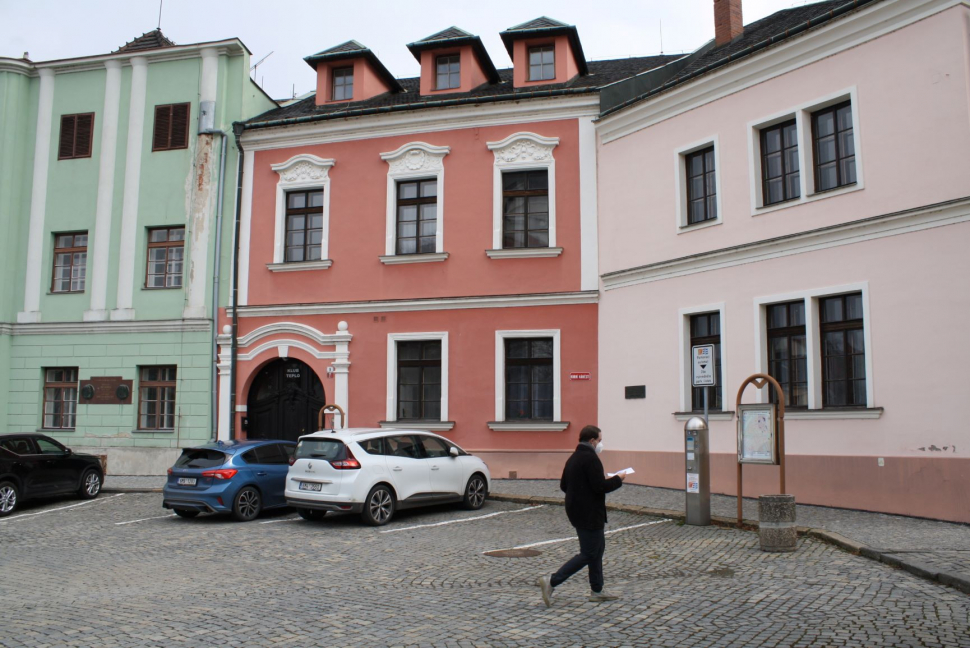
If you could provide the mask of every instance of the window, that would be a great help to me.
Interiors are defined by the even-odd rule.
[[[422,458],[420,445],[416,438],[407,434],[406,436],[394,436],[386,438],[387,450],[387,455],[391,456],[418,459]]]
[[[177,288],[182,286],[185,227],[173,227],[171,228],[157,228],[148,230],[148,246],[146,280],[146,288]]]
[[[176,372],[176,366],[148,366],[140,368],[139,411],[139,430],[172,430],[175,426]]]
[[[424,452],[424,456],[428,458],[440,458],[450,456],[450,448],[442,440],[432,437],[422,435],[417,438],[422,442]]]
[[[381,436],[369,439],[360,441],[358,443],[365,452],[371,455],[385,455],[384,440]]]
[[[448,56],[439,56],[436,60],[436,89],[454,89],[460,87],[460,55],[450,55]]]
[[[87,232],[55,234],[54,264],[51,291],[55,293],[84,292],[85,288],[87,248],[88,237]]]
[[[554,371],[553,352],[553,342],[552,338],[516,339],[505,339],[505,366],[506,420],[553,420],[553,375]]]
[[[44,410],[43,429],[74,429],[76,422],[76,412],[78,385],[78,368],[49,368],[44,370]]]
[[[58,151],[58,159],[60,160],[91,157],[94,123],[94,112],[85,114],[63,115],[61,119],[61,124]]]
[[[437,178],[397,183],[397,233],[396,254],[436,253],[437,207]]]
[[[336,101],[341,100],[348,100],[353,98],[353,67],[333,68],[332,100]]]
[[[716,387],[709,389],[708,409],[714,411],[719,411],[723,409],[721,396],[722,388],[721,357],[720,312],[691,315],[690,320],[690,346],[705,345],[714,345]],[[692,411],[704,411],[704,387],[698,388],[692,388]]]
[[[41,454],[62,454],[66,453],[66,447],[55,441],[55,440],[44,437],[36,437],[35,442]]]
[[[687,179],[687,191],[688,225],[716,219],[717,215],[715,161],[714,146],[686,155],[685,159]]]
[[[822,345],[822,385],[823,407],[841,407],[852,406],[865,407],[867,403],[866,371],[862,293],[845,294],[819,299],[820,319],[820,330]]]
[[[807,353],[805,323],[805,301],[795,301],[787,303],[768,305],[766,311],[768,373],[779,382],[785,397],[785,406],[792,408],[803,408],[808,406],[808,384]],[[778,402],[775,390],[770,389],[770,402]]]
[[[536,171],[510,172],[502,173],[503,189],[503,248],[532,248],[549,247],[549,202],[548,171]]]
[[[398,376],[397,395],[397,420],[424,420],[441,421],[442,369],[442,344],[440,340],[428,341],[402,341],[397,343],[397,372]]]
[[[762,180],[763,202],[766,206],[800,197],[799,159],[796,122],[792,120],[787,122],[761,130]]]
[[[814,148],[815,178],[815,192],[821,192],[856,183],[856,171],[852,111],[851,102],[846,102],[812,113]]]
[[[321,261],[321,245],[323,234],[323,190],[287,192],[286,199],[285,262]]]
[[[529,80],[533,81],[550,80],[555,79],[555,56],[554,45],[529,48]]]
[[[155,118],[152,151],[162,151],[188,148],[188,139],[190,106],[189,102],[180,104],[160,105],[155,107]]]

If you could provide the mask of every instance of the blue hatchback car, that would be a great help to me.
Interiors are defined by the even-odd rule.
[[[168,473],[168,479],[163,491],[163,508],[171,509],[182,518],[193,518],[201,512],[220,513],[231,513],[236,520],[247,521],[254,519],[265,509],[287,506],[284,491],[287,472],[296,447],[296,442],[273,440],[223,441],[183,449],[182,454]]]

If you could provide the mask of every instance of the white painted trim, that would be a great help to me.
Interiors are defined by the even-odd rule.
[[[392,257],[396,255],[397,205],[397,181],[435,178],[437,199],[436,210],[436,253],[440,254],[444,252],[443,230],[445,209],[444,204],[444,157],[450,153],[450,146],[437,146],[418,141],[414,141],[403,145],[394,151],[380,154],[381,159],[388,163],[386,190],[386,219],[385,256],[380,257],[383,263],[393,263],[393,261],[385,261],[385,257]]]
[[[46,335],[112,335],[122,333],[209,332],[211,323],[207,320],[180,320],[124,321],[77,322],[41,323],[21,323],[8,326],[9,334],[15,336]]]
[[[598,267],[598,209],[597,176],[598,170],[597,147],[597,137],[593,119],[578,119],[578,126],[580,193],[580,290],[597,290],[599,286]]]
[[[721,177],[720,149],[718,135],[716,134],[676,149],[674,153],[675,161],[675,176],[677,183],[675,187],[675,206],[676,230],[678,234],[689,232],[723,223],[723,214],[721,196],[723,188]],[[715,164],[715,194],[717,218],[690,225],[688,223],[687,183],[686,156],[693,153],[713,146],[714,150]]]
[[[492,430],[492,423],[502,423],[506,422],[505,411],[505,340],[511,338],[553,338],[553,399],[554,403],[553,422],[511,422],[512,429],[535,429],[535,425],[554,425],[562,420],[561,395],[561,336],[560,329],[548,329],[544,330],[497,330],[495,336],[495,420],[488,425]]]
[[[266,267],[272,272],[291,272],[317,270],[326,269],[330,268],[333,262],[331,259],[325,259],[318,261],[279,263],[266,264]]]
[[[248,292],[250,265],[252,205],[253,193],[254,153],[247,151],[244,157],[242,196],[240,208],[240,233],[238,242],[240,253],[238,257],[238,278],[239,284],[237,294],[238,305],[243,306],[248,305]]]
[[[503,249],[503,172],[537,171],[546,170],[548,178],[548,205],[549,213],[548,248],[557,247],[556,226],[556,177],[553,150],[559,143],[559,137],[546,137],[530,132],[517,132],[497,142],[487,142],[487,147],[494,153],[495,159],[493,167],[493,249]]]
[[[970,197],[957,200],[864,219],[777,238],[765,240],[609,273],[602,276],[605,291],[709,271],[836,247],[970,221]]]
[[[531,423],[527,422],[513,422],[491,421],[487,423],[488,428],[493,431],[511,431],[534,432],[550,431],[557,432],[566,430],[569,426],[570,422],[564,422],[560,421]]]
[[[724,301],[710,304],[687,307],[678,310],[678,335],[681,360],[679,366],[680,401],[678,411],[683,412],[691,411],[692,407],[691,394],[691,374],[690,315],[718,312],[719,316],[721,371],[720,381],[717,387],[721,397],[722,407],[729,408],[733,406],[727,399],[731,392],[727,386],[729,376],[727,359],[726,310]],[[713,412],[713,401],[709,406]]]
[[[200,84],[200,101],[217,101],[218,79],[218,62],[219,50],[214,47],[206,47],[199,52],[202,59],[202,66]]]
[[[119,262],[116,305],[110,316],[112,320],[120,321],[133,320],[135,316],[133,305],[136,248],[137,240],[141,165],[143,156],[147,82],[147,59],[140,56],[130,58],[132,69],[131,74],[127,142],[126,149],[121,231],[119,245]]]
[[[439,133],[449,130],[476,128],[573,119],[594,118],[599,114],[599,98],[597,93],[575,97],[556,97],[522,100],[512,100],[492,103],[407,111],[392,114],[370,115],[244,131],[242,142],[247,151],[298,147],[364,139],[404,136],[408,137],[423,133]]]
[[[40,322],[41,275],[43,270],[44,249],[48,238],[45,232],[46,203],[53,115],[54,73],[49,70],[41,70],[40,75],[30,209],[26,272],[25,277],[24,311],[18,314],[18,322]]]
[[[787,293],[756,297],[753,300],[755,315],[755,366],[759,372],[768,373],[766,354],[767,337],[766,314],[766,307],[771,304],[798,301],[803,301],[805,305],[807,370],[808,390],[808,410],[822,411],[821,344],[818,302],[820,298],[849,293],[861,292],[863,307],[863,323],[866,370],[867,408],[875,408],[873,364],[871,337],[871,324],[868,280],[847,284],[795,291]],[[761,402],[767,402],[767,395],[763,393],[759,396]],[[786,418],[790,418],[787,411]]]
[[[344,330],[333,334],[326,334],[311,326],[300,323],[281,321],[283,322],[274,322],[260,327],[243,336],[238,338],[238,348],[247,348],[258,340],[274,335],[285,334],[295,334],[309,339],[320,345],[335,345],[341,343],[349,343],[352,339],[352,335]]]
[[[255,317],[268,317],[393,312],[407,312],[496,308],[533,307],[590,304],[598,303],[598,292],[587,291],[581,292],[449,298],[322,303],[285,305],[250,306],[238,309],[240,318]]]
[[[152,62],[158,62],[199,58],[206,49],[212,49],[221,55],[232,56],[240,56],[248,52],[244,44],[237,38],[225,40],[168,47],[156,50],[137,51],[137,57],[144,57]],[[123,64],[133,55],[128,52],[28,63],[29,67],[38,71],[47,70],[61,74],[103,69],[106,62],[115,60]],[[9,63],[11,59],[3,61]]]
[[[548,248],[520,248],[498,249],[491,249],[484,251],[489,258],[496,259],[505,259],[542,258],[557,257],[561,255],[563,248],[559,247],[552,247]],[[591,290],[596,290],[595,285]],[[582,289],[587,290],[584,286]]]
[[[378,426],[382,429],[398,429],[437,432],[442,432],[451,431],[455,425],[454,421],[433,422],[423,421],[407,421],[399,424],[395,421],[380,421]]]
[[[330,184],[329,171],[335,164],[335,159],[323,159],[311,154],[299,154],[282,163],[271,165],[271,169],[279,175],[276,192],[273,261],[274,265],[285,263],[286,209],[286,192],[297,190],[323,189],[323,216],[321,250],[321,260],[329,259]],[[249,252],[248,246],[244,249]]]
[[[966,0],[885,0],[809,32],[745,58],[637,104],[607,116],[598,122],[601,141],[605,144],[709,103],[850,49],[956,6],[967,6]]]
[[[400,255],[392,255],[379,256],[379,259],[382,264],[389,265],[414,264],[418,263],[443,262],[449,258],[449,253],[445,252],[439,252],[435,253],[408,254]]]
[[[884,409],[880,407],[875,408],[859,409],[856,410],[848,409],[830,409],[809,411],[803,410],[786,410],[785,416],[785,420],[845,420],[878,419],[882,416]]]
[[[449,373],[448,332],[421,332],[416,333],[389,333],[387,339],[387,396],[386,419],[380,426],[385,428],[384,423],[392,423],[397,421],[397,384],[398,380],[397,363],[397,343],[401,341],[418,341],[439,340],[441,344],[441,390],[440,417],[441,423],[449,423],[448,399],[449,393]],[[408,421],[407,425],[415,428],[419,428],[428,424],[421,422],[413,422]]]
[[[114,191],[115,165],[116,164],[121,92],[121,63],[116,60],[105,61],[106,71],[104,105],[101,117],[101,135],[99,156],[99,170],[97,190],[94,231],[89,233],[89,247],[92,251],[92,268],[90,280],[90,308],[82,314],[85,321],[102,321],[108,319],[109,314],[106,308],[109,258],[110,254],[111,226]]]
[[[291,339],[276,339],[264,343],[245,353],[238,354],[238,360],[243,361],[249,361],[270,350],[276,350],[278,357],[285,358],[289,357],[289,348],[299,348],[317,359],[335,359],[339,357],[338,353],[334,351],[322,351],[301,340]]]
[[[731,411],[726,412],[709,412],[708,420],[712,421],[729,421],[734,420],[735,412]],[[703,418],[702,414],[691,412],[679,412],[673,414],[676,421],[687,421],[693,418],[698,417]]]

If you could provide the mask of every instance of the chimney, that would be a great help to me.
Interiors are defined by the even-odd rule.
[[[715,38],[716,46],[719,47],[732,41],[743,33],[742,0],[714,0],[715,32]]]

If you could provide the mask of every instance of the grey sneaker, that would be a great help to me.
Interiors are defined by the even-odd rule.
[[[609,594],[605,591],[597,592],[591,590],[590,595],[587,599],[591,602],[604,602],[618,600],[619,596]]]
[[[541,577],[537,580],[537,584],[540,588],[543,601],[547,608],[552,606],[553,589],[551,582],[551,576],[547,575]]]

